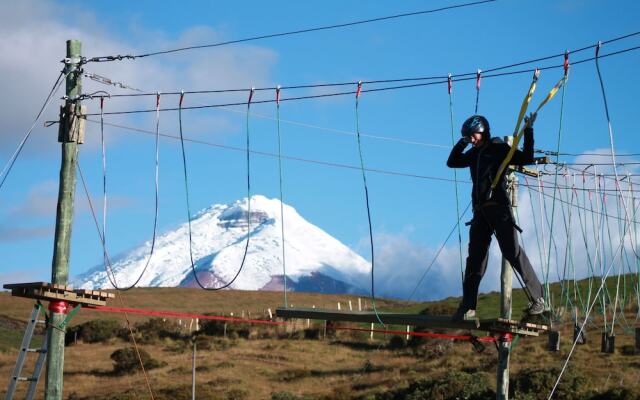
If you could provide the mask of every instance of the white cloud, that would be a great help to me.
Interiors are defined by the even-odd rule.
[[[109,32],[90,12],[84,11],[74,26],[63,22],[64,6],[47,1],[30,0],[15,4],[4,2],[0,4],[0,49],[6,56],[0,60],[0,85],[4,93],[0,115],[3,124],[0,128],[0,151],[10,154],[31,122],[62,66],[59,62],[64,56],[66,39],[81,39],[84,56],[123,54],[134,54],[151,50],[160,50],[188,45],[215,42],[225,38],[217,31],[207,26],[195,26],[181,32],[177,38],[169,38],[161,32],[146,32],[139,27],[135,43],[129,42],[114,32]],[[276,53],[269,49],[250,45],[236,45],[170,55],[104,63],[90,63],[85,66],[85,71],[98,74],[134,87],[151,91],[185,90],[259,86],[267,82],[271,68],[277,59]],[[212,119],[200,113],[191,125],[192,131],[210,134],[228,130],[236,122],[218,114]],[[54,146],[57,136],[55,128],[45,129],[37,128],[27,150],[57,154],[58,147]],[[154,107],[155,98],[107,100],[107,111]],[[121,93],[125,91],[93,82],[85,78],[83,92],[88,93],[99,90]],[[208,103],[227,102],[222,96],[195,96],[190,102]],[[54,101],[44,119],[57,119],[59,101]],[[88,137],[86,147],[97,148],[97,140]],[[98,112],[97,102],[87,102],[91,112]],[[168,105],[177,98],[163,100]],[[120,122],[123,118],[111,118]]]

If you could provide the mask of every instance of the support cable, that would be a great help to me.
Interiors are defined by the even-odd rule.
[[[374,88],[362,91],[361,93],[376,92],[414,88],[433,85],[446,84],[448,78],[443,76],[443,79],[431,82],[390,86],[379,88]],[[341,96],[350,95],[354,95],[355,91],[344,91],[315,95],[301,96],[286,98],[281,98],[280,101],[294,101]],[[217,108],[233,106],[241,106],[247,104],[243,102],[233,102],[235,103],[213,104],[203,105],[187,107],[183,107],[183,110],[189,110],[211,108]],[[521,70],[492,74],[487,74],[483,76],[485,78],[515,75],[534,72],[536,69]],[[621,50],[598,56],[600,59],[621,54],[632,51],[640,50],[640,45],[634,47]],[[106,115],[133,114],[154,112],[155,110],[151,109],[141,110],[117,111],[104,114]],[[537,68],[539,71],[562,68],[563,64]],[[573,62],[573,66],[595,60],[595,57],[588,58]],[[261,100],[252,102],[256,104],[272,103],[276,100]],[[465,81],[475,79],[475,77],[464,77],[456,80],[460,81]],[[177,111],[177,108],[166,108],[159,110],[163,112],[168,111]],[[89,113],[82,116],[96,116],[99,114]]]
[[[362,81],[363,85],[386,83],[410,82],[430,80],[440,80],[447,79],[447,75],[435,75],[433,76],[411,77],[388,79],[381,79]],[[566,52],[514,63],[486,69],[482,72],[487,73],[501,71],[515,67],[544,61],[563,56]],[[282,90],[298,89],[321,88],[340,86],[349,86],[357,84],[357,80],[347,82],[339,82],[315,84],[302,84],[282,86]],[[224,93],[241,92],[246,92],[250,88],[233,88],[226,89],[185,91],[185,94]],[[458,80],[465,80],[476,79],[477,71],[472,72],[452,74],[452,77]],[[640,35],[640,31],[632,33],[610,39],[602,42],[602,44],[608,44],[635,36]],[[113,97],[123,97],[152,96],[156,93],[121,94],[113,95]],[[593,44],[569,51],[568,54],[572,54],[595,48],[599,44]],[[138,91],[138,90],[126,85],[120,86],[120,82],[114,82],[108,79],[100,82],[102,83]],[[253,88],[256,92],[261,91],[272,91],[276,89],[275,85],[268,87]],[[181,91],[169,91],[162,93],[166,95],[180,95]],[[113,59],[103,61],[113,61],[116,59],[133,58],[133,56],[117,56]],[[509,75],[515,74],[512,72],[508,72],[504,74],[496,74],[488,75],[491,77]],[[636,50],[637,48],[624,49],[614,54],[618,54],[628,51]],[[85,59],[84,62],[98,62],[97,58]],[[563,67],[563,65],[556,65],[558,66],[539,68],[542,70],[546,69]],[[574,65],[593,60],[594,58],[573,63]],[[533,72],[534,69],[514,72],[518,73]]]
[[[133,55],[123,55],[95,57],[86,60],[86,62],[102,62],[126,59],[134,59],[174,53],[191,50],[218,47],[228,45],[260,40],[264,39],[288,36],[347,27],[413,16],[435,13],[454,9],[474,6],[497,1],[495,0],[482,0],[473,2],[459,4],[427,10],[418,11],[367,19],[338,24],[303,29],[285,32],[261,35],[245,38],[210,44],[189,46],[179,48]]]
[[[65,80],[61,78],[68,76],[72,71],[61,71],[53,85],[42,106],[36,115],[32,124],[14,152],[5,165],[0,173],[1,178],[0,183],[0,189],[2,188],[17,158],[20,154],[24,147],[37,123],[44,112],[48,107],[62,84]]]

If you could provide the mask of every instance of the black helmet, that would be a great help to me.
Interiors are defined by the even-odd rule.
[[[488,120],[484,117],[480,115],[473,115],[466,120],[463,124],[461,130],[462,136],[469,136],[475,133],[481,133],[487,136],[490,136],[490,128]]]

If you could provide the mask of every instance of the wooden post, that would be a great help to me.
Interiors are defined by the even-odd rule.
[[[70,249],[70,241],[72,228],[76,182],[76,171],[78,151],[78,141],[81,141],[80,135],[75,135],[78,124],[71,123],[75,117],[75,112],[68,112],[73,108],[79,111],[80,105],[76,99],[81,93],[81,70],[79,66],[81,54],[81,42],[76,40],[67,40],[66,46],[65,72],[67,72],[66,87],[65,119],[61,121],[60,137],[62,153],[57,210],[52,266],[52,283],[66,285],[68,280]],[[48,348],[45,385],[45,400],[62,400],[63,386],[64,347],[65,332],[57,327],[65,320],[68,304],[64,301],[51,301],[49,305],[50,317],[48,329]]]
[[[497,389],[495,397],[499,400],[507,400],[509,397],[509,368],[511,341],[511,335],[502,335],[498,343]],[[501,298],[500,305],[502,318],[511,319],[512,309],[512,268],[508,261],[502,256],[501,281]],[[510,172],[504,177],[507,181],[508,195],[511,201],[512,212],[515,215],[517,204],[517,179],[514,173]],[[509,145],[513,145],[513,137],[509,136],[504,139]]]
[[[195,334],[193,337],[193,346],[192,367],[192,400],[196,400],[196,351],[197,347],[196,344],[197,340]]]

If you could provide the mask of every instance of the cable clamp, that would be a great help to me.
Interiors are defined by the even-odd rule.
[[[252,87],[249,92],[249,98],[248,96],[247,106],[250,106],[255,90],[255,87]]]
[[[448,75],[447,86],[448,84],[448,94],[450,95],[452,92],[452,75],[450,72]]]
[[[476,78],[476,90],[478,91],[480,90],[481,80],[481,69],[477,69]]]
[[[565,50],[564,57],[564,62],[563,66],[564,70],[564,74],[565,78],[568,76],[569,66],[570,68],[569,58],[569,54],[568,50]]]
[[[182,106],[184,98],[185,93],[183,89],[180,94],[179,103],[179,108],[182,108]]]
[[[276,103],[279,107],[280,103],[280,96],[281,86],[279,85],[277,85],[276,90]]]
[[[360,96],[362,88],[362,81],[358,81],[357,83],[356,98],[356,100]]]
[[[599,55],[600,48],[602,47],[602,41],[598,41],[597,45],[596,46],[595,58],[598,59]]]
[[[533,76],[533,82],[537,82],[537,81],[539,78],[541,71],[537,68],[535,68]]]

